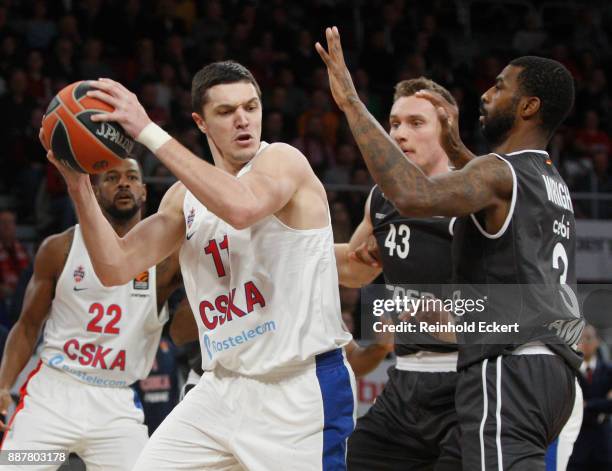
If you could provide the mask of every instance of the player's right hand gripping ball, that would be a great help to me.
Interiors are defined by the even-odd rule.
[[[116,166],[132,152],[134,141],[123,129],[119,124],[112,122],[94,122],[90,119],[92,115],[102,112],[112,112],[113,108],[100,100],[87,96],[87,92],[95,89],[86,81],[80,81],[69,85],[64,88],[53,98],[48,107],[42,123],[46,147],[51,149],[56,158],[65,165],[79,172],[93,174],[104,172]]]

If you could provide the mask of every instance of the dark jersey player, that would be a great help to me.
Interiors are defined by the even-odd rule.
[[[395,351],[398,361],[389,371],[389,379],[383,391],[369,411],[357,421],[356,429],[349,439],[347,461],[350,470],[418,470],[435,469],[457,469],[461,466],[459,452],[452,440],[453,431],[457,424],[454,398],[457,379],[457,346],[418,332],[396,334]],[[403,217],[376,185],[367,199],[363,219],[348,244],[336,244],[340,283],[351,287],[364,286],[379,274],[381,269],[372,270],[365,264],[350,263],[347,254],[361,246],[372,233],[375,237],[385,285],[377,286],[373,296],[379,298],[441,296],[443,286],[451,281],[451,246],[454,217]],[[430,90],[441,94],[454,103],[452,96],[447,90],[428,79],[420,78],[400,82],[396,85],[393,105],[390,114],[390,135],[408,158],[419,166],[426,175],[433,176],[450,172],[448,159],[439,142],[440,128],[435,108],[429,101],[415,96],[418,90]]]
[[[482,97],[481,126],[494,152],[475,159],[459,138],[457,108],[436,94],[421,91],[418,96],[429,99],[436,107],[442,128],[441,143],[451,161],[459,157],[470,160],[460,171],[429,177],[407,159],[369,113],[358,97],[344,61],[337,27],[326,31],[329,53],[319,43],[316,48],[327,65],[333,96],[345,115],[373,178],[402,214],[413,216],[458,216],[453,243],[455,279],[469,287],[469,294],[484,295],[489,288],[496,296],[496,302],[486,310],[485,324],[491,325],[494,321],[518,323],[520,333],[506,336],[486,332],[464,338],[459,348],[459,377],[456,393],[456,405],[461,434],[462,465],[464,470],[543,470],[546,447],[559,433],[571,413],[575,396],[575,371],[581,363],[573,348],[580,333],[581,319],[571,285],[575,283],[575,222],[568,189],[545,152],[548,141],[573,106],[574,88],[572,76],[558,61],[529,56],[513,60],[498,76],[494,85]],[[500,284],[508,284],[507,289],[494,288]],[[499,302],[499,292],[507,304]]]

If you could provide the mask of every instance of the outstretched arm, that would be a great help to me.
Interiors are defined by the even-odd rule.
[[[28,284],[25,294],[22,311],[18,320],[11,330],[7,340],[0,368],[0,413],[5,414],[11,402],[10,389],[32,355],[42,326],[48,314],[54,295],[56,281],[63,267],[72,234],[65,233],[60,235],[51,236],[42,243],[35,258],[33,275]],[[0,430],[5,429],[5,425],[0,421]]]
[[[454,148],[449,148],[448,142],[452,141],[448,135],[451,131],[458,136],[457,123],[442,118],[442,143],[451,160],[469,162],[462,170],[430,178],[406,158],[399,148],[359,99],[343,57],[338,30],[334,27],[326,29],[328,52],[318,42],[316,48],[327,67],[332,93],[336,102],[345,114],[371,175],[387,196],[403,215],[432,216],[436,215],[461,216],[496,206],[503,206],[511,196],[513,180],[509,166],[493,156],[472,159],[463,145],[453,143]],[[438,112],[439,118],[444,117],[444,113]]]

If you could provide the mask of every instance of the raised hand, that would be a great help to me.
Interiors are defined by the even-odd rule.
[[[335,101],[344,112],[346,107],[353,101],[358,101],[359,98],[351,77],[350,73],[345,63],[338,28],[334,26],[333,28],[326,28],[326,35],[328,51],[317,41],[315,48],[324,62],[327,68],[330,84],[330,88]]]
[[[87,95],[101,100],[113,107],[115,111],[108,113],[100,113],[92,116],[91,120],[95,122],[102,122],[113,121],[119,123],[123,128],[132,138],[136,138],[140,133],[151,121],[144,108],[140,103],[136,95],[128,90],[121,84],[110,79],[104,78],[89,83],[98,90],[88,91]]]
[[[456,169],[460,169],[472,159],[476,156],[469,151],[462,141],[460,136],[459,125],[459,112],[457,106],[449,102],[438,93],[427,90],[421,90],[415,93],[415,97],[426,99],[431,102],[436,110],[441,127],[440,138],[440,143],[443,148]]]

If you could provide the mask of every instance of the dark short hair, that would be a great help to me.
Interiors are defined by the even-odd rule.
[[[399,98],[412,96],[421,90],[425,90],[435,92],[439,94],[450,103],[456,106],[456,101],[450,92],[446,88],[431,80],[423,77],[406,80],[401,81],[395,85],[395,91],[393,101],[397,101]]]
[[[511,61],[510,65],[521,68],[518,78],[519,89],[522,96],[538,97],[541,103],[539,112],[541,119],[542,127],[548,134],[552,134],[568,115],[573,107],[575,96],[574,80],[570,72],[560,62],[546,58],[534,56],[524,56]]]
[[[209,64],[198,71],[193,77],[191,94],[192,98],[192,107],[194,112],[200,113],[207,100],[207,91],[212,87],[216,85],[240,82],[252,83],[261,99],[261,90],[255,79],[249,70],[239,63],[232,61],[222,61]]]
[[[128,155],[130,156],[125,157],[125,160],[131,160],[136,162],[137,166],[140,176],[141,182],[145,183],[144,182],[144,173],[143,168],[140,162],[137,158],[132,155]],[[90,174],[90,181],[93,186],[98,186],[101,181],[101,176],[105,173],[113,169],[111,169],[97,174]]]

